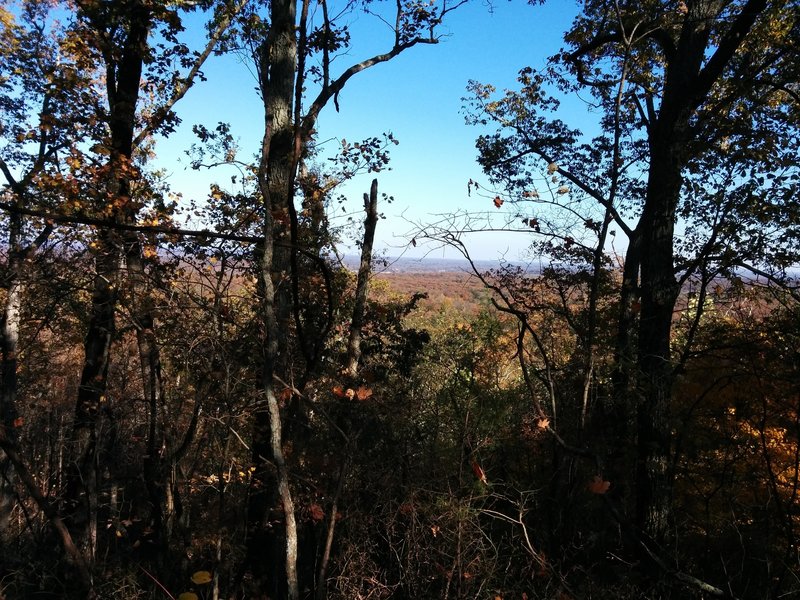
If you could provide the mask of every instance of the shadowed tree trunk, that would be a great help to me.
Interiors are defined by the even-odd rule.
[[[96,270],[89,325],[84,343],[84,363],[77,397],[73,434],[77,458],[68,476],[66,496],[70,529],[76,540],[91,556],[95,549],[98,484],[98,422],[105,402],[110,354],[115,331],[115,313],[117,304],[121,262],[124,255],[123,241],[116,233],[100,230],[98,234],[98,251],[95,257]],[[108,22],[109,17],[98,6],[80,3],[80,9],[101,40],[111,27],[122,26],[127,30],[119,58],[109,44],[103,43],[99,49],[103,55],[107,72],[106,82],[109,107],[109,128],[110,134],[109,191],[114,202],[113,215],[116,220],[126,223],[135,212],[131,196],[133,141],[142,70],[152,18],[151,9],[138,0],[127,6],[126,21],[123,25]],[[98,205],[97,210],[102,211],[105,207]]]
[[[681,185],[680,166],[675,156],[656,156],[651,161],[648,200],[642,220],[644,225],[641,271],[641,311],[637,355],[640,397],[637,415],[638,454],[637,459],[637,501],[636,518],[638,526],[659,544],[664,541],[669,525],[672,500],[672,477],[669,471],[671,444],[670,409],[672,393],[672,368],[670,347],[672,316],[679,289],[674,276],[673,245],[675,213]]]
[[[650,160],[644,205],[637,230],[642,238],[636,257],[641,257],[641,308],[636,363],[639,397],[637,412],[637,490],[636,523],[657,544],[665,542],[671,518],[673,476],[669,471],[671,440],[670,406],[672,399],[673,370],[670,347],[673,313],[680,290],[675,277],[674,246],[676,213],[681,197],[684,170],[692,156],[699,129],[692,121],[704,103],[711,102],[709,95],[714,85],[723,77],[754,24],[768,6],[767,0],[748,0],[735,14],[724,17],[731,25],[716,39],[712,40],[712,27],[724,14],[723,2],[687,2],[685,17],[675,38],[653,36],[665,56],[665,79],[658,110],[648,103],[647,129]]]

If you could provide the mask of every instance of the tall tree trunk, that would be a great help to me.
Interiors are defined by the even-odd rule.
[[[84,344],[84,363],[76,404],[73,436],[76,443],[77,460],[69,478],[66,499],[72,511],[69,521],[74,536],[85,546],[90,547],[95,533],[92,522],[96,517],[96,507],[98,475],[98,421],[106,392],[109,361],[115,328],[115,313],[118,297],[118,282],[124,249],[118,235],[102,230],[98,235],[99,252],[96,257],[96,268],[90,322]],[[152,17],[151,10],[143,1],[136,0],[128,6],[126,36],[121,48],[101,47],[107,72],[106,83],[110,117],[109,122],[110,137],[109,190],[113,199],[114,219],[122,222],[129,221],[136,210],[131,197],[133,142],[142,71]],[[81,1],[80,6],[104,44],[108,43],[105,37],[108,28],[124,25],[107,22],[107,15],[95,5]]]
[[[2,370],[0,374],[0,426],[4,427],[11,442],[16,443],[15,433],[17,382],[17,357],[20,323],[22,287],[19,253],[19,240],[21,220],[20,215],[12,214],[10,220],[7,271],[6,279],[3,283],[7,293],[0,331],[0,350],[2,350]],[[0,543],[6,548],[10,540],[11,516],[15,502],[14,487],[15,478],[12,464],[4,453],[0,453]]]
[[[375,231],[378,219],[377,207],[378,191],[378,182],[375,178],[372,183],[369,195],[364,194],[364,206],[366,214],[364,236],[362,243],[361,261],[357,279],[355,301],[348,342],[346,372],[351,377],[355,378],[361,354],[360,346],[361,340],[361,334],[368,290],[369,278],[371,274],[372,254]]]
[[[134,232],[125,236],[127,274],[131,297],[131,314],[136,332],[143,396],[148,407],[147,453],[144,459],[143,474],[151,505],[151,518],[158,551],[158,560],[162,567],[166,558],[174,517],[174,507],[172,502],[166,453],[172,450],[166,443],[162,429],[159,425],[159,416],[163,399],[163,384],[161,374],[160,350],[155,332],[156,324],[154,300],[147,279],[140,239]]]
[[[93,540],[97,534],[93,524],[96,514],[98,471],[97,448],[98,423],[105,398],[112,342],[115,334],[115,313],[117,300],[119,265],[120,258],[116,236],[106,230],[98,233],[98,252],[95,258],[95,271],[90,320],[84,342],[84,360],[78,392],[73,423],[72,441],[75,446],[75,458],[68,473],[65,497],[66,511],[66,521],[77,544],[91,557],[94,551]]]
[[[656,139],[651,144],[651,159],[645,208],[642,217],[641,305],[637,360],[640,395],[637,416],[638,451],[637,456],[637,525],[651,538],[659,544],[665,540],[671,516],[672,480],[669,465],[671,439],[670,410],[672,387],[672,370],[670,344],[673,311],[679,290],[674,274],[674,251],[673,247],[675,214],[681,187],[681,164],[679,150],[671,139]]]
[[[726,17],[732,24],[722,37],[712,40],[710,24],[721,16],[726,4],[716,2],[688,2],[686,16],[666,58],[665,77],[659,110],[648,124],[650,159],[645,203],[638,229],[641,233],[641,313],[637,356],[640,398],[637,417],[638,443],[637,470],[637,525],[657,543],[665,540],[671,517],[672,476],[669,471],[671,438],[670,413],[673,372],[670,353],[670,338],[673,312],[680,290],[674,274],[674,233],[676,210],[680,200],[683,171],[689,158],[692,145],[698,142],[690,125],[697,116],[697,110],[708,98],[716,81],[725,76],[725,69],[744,43],[751,28],[768,6],[767,0],[747,0],[738,12]]]
[[[638,398],[637,386],[638,378],[637,346],[638,321],[641,310],[639,286],[639,276],[641,260],[641,236],[636,229],[630,239],[623,267],[614,344],[614,358],[612,376],[612,394],[609,401],[601,405],[599,435],[604,441],[606,472],[609,480],[613,482],[611,495],[621,503],[626,514],[632,513],[635,501],[634,480],[637,449],[634,423],[637,412]]]
[[[282,445],[282,425],[279,401],[275,389],[275,377],[291,382],[290,318],[291,314],[291,227],[294,180],[294,142],[293,105],[297,59],[296,24],[296,6],[294,0],[274,0],[270,7],[271,23],[270,32],[257,57],[261,87],[265,108],[265,129],[259,169],[259,184],[264,202],[264,242],[260,259],[260,283],[265,341],[263,346],[262,379],[265,403],[254,415],[253,461],[256,468],[253,480],[253,491],[248,508],[248,524],[250,531],[248,562],[256,580],[257,592],[296,600],[300,597],[297,573],[297,531],[293,502]],[[268,518],[272,511],[274,517],[283,514],[281,527],[268,526],[274,519]],[[282,561],[279,550],[282,537],[284,550]]]

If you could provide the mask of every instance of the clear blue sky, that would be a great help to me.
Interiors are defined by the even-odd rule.
[[[563,34],[578,10],[575,1],[553,0],[540,7],[517,0],[497,2],[490,6],[480,0],[469,3],[450,14],[440,32],[447,35],[438,45],[418,45],[389,62],[376,66],[353,77],[339,96],[340,112],[328,105],[319,119],[319,141],[327,140],[332,153],[342,138],[353,141],[391,131],[401,143],[391,150],[391,170],[378,174],[380,190],[395,197],[394,204],[380,207],[387,218],[379,223],[377,245],[393,256],[403,252],[409,241],[402,236],[412,228],[410,222],[429,222],[437,219],[436,214],[465,210],[478,214],[495,210],[488,199],[467,195],[467,180],[485,181],[476,160],[475,139],[479,131],[466,125],[461,110],[469,79],[493,84],[499,89],[514,88],[517,71],[524,66],[540,67],[561,47]],[[191,126],[199,121],[211,129],[219,121],[230,122],[245,156],[256,154],[263,129],[263,112],[251,66],[232,56],[212,57],[204,70],[209,80],[193,88],[176,108],[184,121],[176,135],[157,144],[158,164],[171,172],[170,183],[186,197],[205,198],[210,182],[228,183],[231,172],[199,173],[187,169],[183,151],[192,141]],[[336,73],[366,56],[391,48],[391,33],[371,15],[356,12],[350,20],[353,48],[348,55],[334,61]],[[503,255],[512,260],[530,243],[525,234],[483,234],[470,237],[468,245],[476,258],[493,259]],[[350,209],[358,210],[375,174],[363,174],[340,189],[350,198]],[[426,251],[420,247],[408,250],[415,256]],[[576,117],[586,113],[577,102]]]

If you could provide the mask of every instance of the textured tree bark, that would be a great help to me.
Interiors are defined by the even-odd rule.
[[[95,258],[95,271],[90,320],[84,342],[84,360],[78,392],[73,422],[72,441],[75,447],[75,458],[68,469],[64,502],[66,510],[65,519],[76,542],[88,556],[92,556],[94,549],[91,544],[94,534],[92,523],[96,506],[98,473],[97,468],[97,427],[101,412],[101,406],[105,401],[110,353],[116,325],[115,316],[120,258],[114,236],[107,231],[98,233],[98,252]]]
[[[378,216],[377,209],[378,183],[376,178],[372,183],[369,195],[364,194],[364,205],[366,214],[364,236],[362,243],[361,261],[358,274],[353,313],[349,335],[347,353],[346,372],[351,377],[355,377],[360,359],[361,353],[360,347],[361,335],[371,270],[373,245]]]
[[[292,171],[294,142],[293,105],[297,59],[296,24],[296,6],[294,0],[275,0],[270,5],[271,26],[269,34],[257,57],[261,89],[265,110],[265,128],[259,168],[259,186],[264,202],[264,242],[260,258],[260,283],[265,341],[263,346],[262,381],[265,403],[254,415],[253,462],[256,468],[248,511],[249,544],[247,561],[254,576],[257,592],[295,600],[300,597],[297,573],[297,531],[294,508],[282,446],[282,425],[279,402],[274,383],[276,375],[284,381],[291,381],[290,364],[291,345],[290,320],[292,305],[291,284],[291,253],[290,240],[294,179]],[[276,527],[269,513],[281,514],[283,523]],[[284,545],[283,561],[279,551],[281,537]]]
[[[16,443],[14,432],[14,423],[17,417],[16,405],[17,385],[17,354],[19,335],[22,288],[21,267],[18,252],[21,216],[12,214],[10,218],[7,275],[4,287],[8,290],[0,330],[0,350],[2,350],[2,370],[0,374],[0,425],[4,426],[11,442]],[[0,543],[7,545],[11,515],[15,503],[14,490],[15,477],[12,463],[3,453],[0,457]]]
[[[681,188],[681,165],[674,153],[657,146],[653,148],[649,178],[647,203],[642,220],[643,247],[641,269],[641,312],[637,358],[640,394],[637,415],[637,525],[651,538],[659,544],[665,540],[671,515],[672,478],[669,472],[671,438],[670,413],[672,374],[670,343],[673,311],[679,290],[674,274],[673,249],[675,211]]]
[[[636,372],[637,321],[641,308],[639,301],[640,296],[639,283],[639,273],[641,261],[641,237],[637,229],[629,243],[624,263],[621,282],[619,314],[617,323],[614,353],[614,370],[613,374],[614,402],[618,404],[625,404],[631,396],[635,388]]]

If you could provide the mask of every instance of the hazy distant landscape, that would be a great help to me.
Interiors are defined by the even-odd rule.
[[[378,257],[374,260],[373,268],[376,273],[460,273],[472,273],[472,267],[466,259],[451,259],[428,256],[421,258],[393,257]],[[520,263],[511,263],[492,260],[476,260],[472,262],[480,272],[496,269],[502,265],[513,264],[531,273],[539,272],[534,267]],[[360,257],[353,255],[346,255],[343,262],[350,269],[357,270],[360,263]]]

